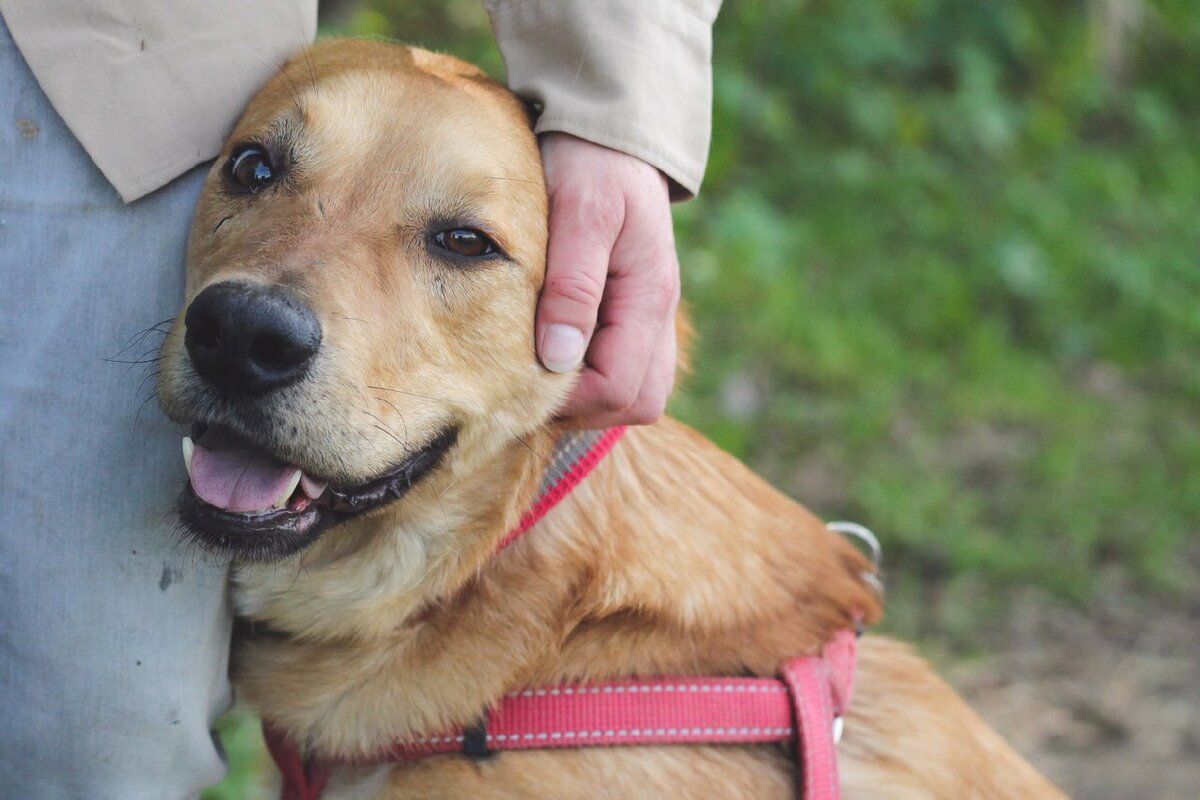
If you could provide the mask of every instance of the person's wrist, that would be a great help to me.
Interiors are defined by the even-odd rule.
[[[669,203],[669,189],[670,179],[662,170],[636,156],[565,131],[550,130],[537,134],[544,164],[549,156],[552,161],[561,155],[577,151],[590,151],[598,156],[611,159],[637,174],[653,179],[663,185]]]

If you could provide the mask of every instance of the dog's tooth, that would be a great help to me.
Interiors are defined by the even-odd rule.
[[[296,468],[286,487],[279,497],[271,507],[275,509],[280,509],[286,507],[289,499],[299,483],[301,479],[302,471]]]
[[[190,437],[186,436],[182,438],[182,449],[186,470],[190,481],[192,473],[192,463],[194,451],[194,445],[193,441]]]
[[[304,474],[301,480],[301,489],[307,497],[314,500],[320,498],[327,488],[328,484],[324,482],[319,482]]]

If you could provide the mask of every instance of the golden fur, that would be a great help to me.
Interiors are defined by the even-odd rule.
[[[198,209],[189,249],[187,299],[215,282],[235,278],[288,285],[311,305],[325,330],[321,359],[309,377],[274,403],[258,430],[200,402],[178,323],[164,346],[161,397],[166,412],[181,422],[215,421],[271,441],[275,454],[335,483],[368,480],[452,422],[460,436],[444,462],[397,503],[329,531],[308,549],[277,564],[242,564],[235,572],[235,607],[261,630],[236,640],[233,671],[241,696],[314,755],[344,757],[374,752],[390,741],[471,723],[506,691],[551,682],[654,674],[772,675],[786,659],[813,652],[858,612],[877,619],[878,600],[859,575],[868,565],[858,552],[809,513],[690,429],[670,419],[631,430],[585,482],[516,544],[495,556],[496,545],[527,508],[557,434],[551,418],[572,380],[540,368],[533,349],[533,316],[545,265],[546,199],[537,147],[521,104],[476,69],[444,56],[381,42],[325,41],[293,62],[254,99],[211,173]],[[338,768],[326,793],[327,798],[793,798],[793,764],[782,746],[690,746],[511,752],[480,763],[455,755],[384,768]],[[1055,790],[1007,746],[905,647],[868,635],[862,642],[857,696],[839,752],[847,797],[1059,797]],[[274,136],[285,139],[296,163],[287,185],[250,199],[223,192],[220,169],[236,144]],[[472,220],[506,250],[508,260],[464,269],[441,264],[421,243],[420,230],[439,217]]]

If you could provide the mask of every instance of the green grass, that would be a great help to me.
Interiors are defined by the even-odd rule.
[[[1136,590],[1165,600],[1196,591],[1185,582],[1184,546],[1200,532],[1200,98],[1200,20],[1186,0],[1144,2],[1143,26],[1122,38],[1123,64],[1104,63],[1097,45],[1106,35],[1098,4],[948,0],[728,3],[717,24],[714,142],[703,196],[676,209],[685,292],[699,331],[694,372],[671,409],[825,517],[852,518],[873,527],[886,545],[890,630],[955,653],[976,647],[980,631],[1006,614],[1013,587],[1034,586],[1086,605],[1101,573],[1124,572]],[[460,54],[499,74],[502,66],[476,2],[372,0],[338,24],[338,31],[387,35]],[[254,750],[244,722],[234,721],[229,748],[236,764]],[[244,770],[210,798],[244,798]]]
[[[249,710],[239,707],[219,720],[218,732],[226,752],[230,769],[226,779],[219,785],[206,790],[202,796],[202,800],[277,800],[261,790],[263,776],[270,767],[257,718]]]

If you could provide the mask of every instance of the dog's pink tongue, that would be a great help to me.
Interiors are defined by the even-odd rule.
[[[191,485],[197,496],[205,502],[231,512],[249,512],[270,509],[294,477],[297,468],[282,463],[254,448],[229,432],[218,428],[212,428],[196,441],[191,463]]]

